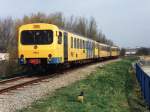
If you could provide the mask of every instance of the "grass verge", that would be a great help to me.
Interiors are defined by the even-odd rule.
[[[77,82],[67,87],[56,90],[56,92],[49,96],[43,99],[39,100],[35,102],[29,107],[25,108],[23,110],[19,110],[16,112],[131,112],[140,112],[147,111],[147,108],[144,103],[142,98],[139,93],[139,88],[135,79],[136,79],[134,74],[128,71],[131,66],[132,61],[133,63],[133,59],[122,59],[124,60],[107,65],[103,68],[97,68],[97,71],[91,74],[90,76],[83,80]],[[83,103],[77,102],[77,95],[82,91],[84,91],[85,95],[85,99]]]

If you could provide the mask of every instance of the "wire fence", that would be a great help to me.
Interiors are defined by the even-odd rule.
[[[138,81],[140,85],[142,94],[146,103],[150,106],[150,76],[144,72],[140,65],[138,64],[136,64],[136,76]]]

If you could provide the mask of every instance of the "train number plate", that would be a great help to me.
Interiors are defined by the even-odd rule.
[[[39,59],[30,59],[29,62],[31,64],[36,65],[41,63],[41,60]]]

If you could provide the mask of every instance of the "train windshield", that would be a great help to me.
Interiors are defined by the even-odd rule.
[[[22,31],[21,36],[21,43],[25,45],[39,45],[37,44],[41,45],[46,44],[51,44],[53,41],[53,31],[49,30],[24,30],[26,31]]]

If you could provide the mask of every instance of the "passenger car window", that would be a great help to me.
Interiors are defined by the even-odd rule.
[[[83,39],[83,49],[85,49],[85,43]]]
[[[77,48],[79,48],[79,39],[77,39]]]
[[[83,40],[80,40],[80,47],[82,50],[83,46]]]
[[[71,48],[73,48],[73,37],[71,37]]]
[[[75,49],[77,45],[76,44],[76,38],[74,38],[74,47]]]

